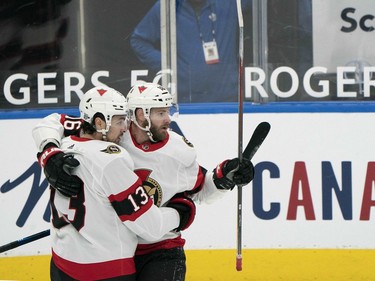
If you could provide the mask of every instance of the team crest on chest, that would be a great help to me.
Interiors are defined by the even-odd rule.
[[[162,196],[162,190],[159,183],[155,180],[152,178],[148,177],[144,182],[143,180],[143,186],[146,191],[150,197],[151,198],[153,199],[155,205],[159,207],[161,206]]]
[[[110,145],[105,149],[104,149],[100,151],[106,153],[111,154],[118,154],[122,151],[121,150],[118,146],[114,145]]]
[[[140,168],[142,169],[135,169],[134,172],[138,175],[142,182],[142,184],[145,190],[156,206],[160,207],[162,202],[163,194],[161,186],[152,176],[151,178],[152,170],[148,169],[144,169]]]

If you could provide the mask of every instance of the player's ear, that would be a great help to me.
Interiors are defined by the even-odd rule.
[[[145,120],[143,109],[139,108],[137,108],[135,112],[135,115],[137,119],[138,120],[142,121]]]
[[[104,120],[102,118],[98,117],[97,116],[94,120],[94,123],[95,127],[97,130],[104,129],[106,128],[106,124]]]

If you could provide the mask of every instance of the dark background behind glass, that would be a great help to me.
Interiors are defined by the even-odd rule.
[[[20,109],[76,107],[80,100],[74,92],[71,102],[64,102],[64,72],[79,72],[85,76],[85,84],[82,90],[85,91],[92,87],[91,77],[94,72],[101,70],[108,70],[111,77],[100,77],[100,81],[126,94],[131,86],[130,79],[131,70],[146,69],[135,56],[129,44],[129,37],[134,28],[155,2],[155,0],[95,0],[83,1],[83,10],[79,6],[80,0],[14,0],[0,2],[0,110],[10,109],[15,110]],[[288,66],[296,70],[301,82],[304,72],[313,65],[312,43],[312,14],[311,0],[269,0],[268,5],[268,65],[270,72],[280,66]],[[29,87],[31,92],[31,101],[24,105],[13,105],[5,98],[3,89],[6,79],[14,73],[23,73],[29,76],[27,81],[19,80],[13,83],[11,90],[14,98],[21,98],[23,94],[18,94],[20,87]],[[46,91],[46,98],[58,98],[58,104],[38,104],[37,73],[57,72],[56,79],[47,79],[46,84],[56,85],[56,91]],[[253,66],[252,41],[252,21],[251,14],[245,14],[245,66]],[[298,93],[292,97],[287,99],[275,98],[269,101],[318,101],[305,93],[301,85]],[[326,100],[335,100],[335,74],[325,74],[322,78],[330,80],[332,93]],[[278,84],[281,90],[289,90],[291,82],[287,75],[279,78]],[[86,64],[82,65],[81,30],[84,30]],[[317,89],[318,79],[322,77],[315,77],[312,81],[312,87]],[[145,79],[152,80],[151,74]],[[80,15],[84,12],[84,20]]]

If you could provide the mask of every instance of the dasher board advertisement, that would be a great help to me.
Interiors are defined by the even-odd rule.
[[[374,152],[374,113],[354,113],[261,113],[244,115],[244,143],[248,142],[256,126],[263,121],[271,123],[271,130],[252,160],[255,167],[255,179],[243,189],[243,248],[278,249],[312,248],[321,249],[375,249],[374,232],[375,207],[374,194],[375,171]],[[0,175],[0,246],[42,231],[49,228],[50,213],[48,184],[36,159],[37,152],[30,132],[40,119],[21,119],[17,120],[0,120],[1,148],[0,164],[2,168]],[[187,139],[197,150],[199,164],[210,171],[224,160],[238,156],[237,129],[237,114],[187,114],[178,116],[178,124]],[[186,239],[186,249],[235,249],[237,193],[235,188],[213,204],[198,204],[195,221],[181,236]],[[46,237],[2,254],[0,256],[13,256],[50,254],[50,238]]]

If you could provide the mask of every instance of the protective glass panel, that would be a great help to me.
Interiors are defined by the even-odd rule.
[[[162,35],[174,30],[170,22],[160,29],[161,21],[160,1],[152,0],[132,1],[110,0],[73,1],[69,0],[35,0],[31,1],[4,1],[0,6],[2,16],[0,20],[0,110],[16,110],[20,109],[76,107],[84,92],[94,86],[104,83],[126,94],[137,79],[161,83],[165,76],[172,75],[174,69],[162,69],[162,46]],[[375,82],[374,73],[375,56],[373,43],[375,2],[371,0],[350,1],[346,0],[241,0],[244,20],[244,92],[246,101],[259,103],[277,101],[374,101]],[[175,46],[172,39],[168,56],[176,49],[176,61],[177,84],[168,85],[172,93],[176,93],[178,103],[197,103],[238,102],[239,49],[238,22],[236,0],[176,0],[175,4],[176,22]],[[166,11],[169,18],[173,11]]]
[[[38,0],[22,1],[1,1],[0,8],[1,15],[0,24],[0,110],[14,110],[69,107],[76,108],[83,93],[94,86],[101,84],[105,84],[118,90],[126,95],[132,85],[137,79],[152,80],[154,75],[148,76],[147,69],[137,57],[130,44],[130,38],[134,28],[156,1],[154,0],[131,1],[113,0]]]
[[[375,96],[374,66],[375,62],[373,33],[374,35],[374,16],[372,12],[375,8],[375,2],[370,0],[352,1],[317,0],[301,0],[297,1],[287,0],[279,0],[259,1],[253,0],[258,3],[254,13],[267,21],[254,21],[253,35],[266,34],[266,38],[258,36],[258,40],[262,41],[262,48],[253,53],[253,64],[249,63],[247,71],[247,90],[246,95],[249,100],[272,101],[366,101],[374,100]],[[261,2],[267,8],[262,10]],[[253,42],[253,46],[257,46],[258,42]]]
[[[375,61],[372,43],[372,37],[374,33],[374,15],[368,12],[375,9],[375,2],[370,0],[355,1],[313,0],[256,0],[250,1],[242,0],[242,9],[244,20],[244,89],[246,100],[254,102],[287,101],[368,101],[374,99],[375,86],[373,65]],[[177,1],[176,17],[177,47],[177,86],[178,100],[183,103],[206,102],[236,102],[238,98],[238,82],[239,68],[238,64],[239,46],[236,1],[203,0]]]

